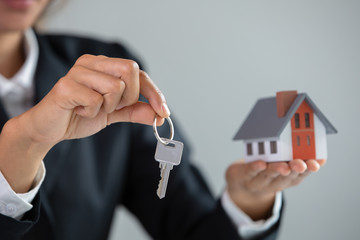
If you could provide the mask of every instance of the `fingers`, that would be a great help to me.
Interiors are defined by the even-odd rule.
[[[286,176],[290,174],[291,170],[288,163],[284,162],[273,162],[268,164],[268,168],[284,176]]]
[[[300,184],[311,172],[315,172],[319,170],[321,166],[326,161],[322,160],[306,160],[296,159],[289,162],[278,162],[266,163],[262,161],[258,161],[244,164],[236,163],[229,167],[227,173],[227,179],[228,185],[234,189],[234,185],[241,189],[247,189],[247,191],[255,193],[263,193],[276,192]],[[264,164],[265,167],[257,168],[258,164]]]
[[[157,86],[155,85],[146,72],[140,70],[140,87],[141,85],[140,91],[143,96],[149,100],[149,102],[155,111],[158,115],[164,118],[169,117],[170,113],[170,111],[168,107],[164,96]]]
[[[95,91],[92,90],[76,82],[69,80],[65,78],[61,78],[58,82],[53,89],[54,95],[55,96],[53,101],[57,104],[63,109],[70,110],[74,109],[76,113],[84,117],[92,118],[97,115],[103,103],[103,99],[101,95]]]
[[[132,122],[150,125],[152,125],[154,120],[155,114],[159,115],[161,117],[157,117],[157,125],[159,126],[163,124],[165,118],[169,116],[170,112],[168,107],[164,96],[157,86],[153,82],[145,71],[140,70],[140,91],[143,96],[149,100],[149,104],[142,102],[138,102],[130,106],[123,108],[121,104],[117,106],[117,110],[110,115],[108,119],[108,125],[117,122]]]
[[[307,160],[296,159],[289,162],[289,163],[291,170],[296,172],[300,174],[300,173],[304,173],[307,170],[311,172],[317,172],[320,168],[322,163],[323,164],[326,162],[323,160],[315,160],[311,159]]]
[[[125,83],[125,90],[122,96],[120,104],[124,107],[125,106],[129,106],[137,102],[139,97],[140,90],[139,75],[139,68],[138,64],[134,61],[126,59],[116,58],[111,58],[103,56],[84,55],[79,58],[75,64],[81,66],[100,72],[110,75],[121,80]]]
[[[288,175],[281,175],[269,182],[268,186],[266,186],[268,192],[269,191],[274,191],[272,192],[280,191],[287,188],[300,184],[306,176],[307,176],[312,172],[318,171],[320,167],[316,160],[307,160],[305,161],[300,159],[296,159],[289,162],[288,165],[290,171]]]
[[[284,176],[280,175],[268,184],[267,189],[267,191],[272,192],[276,192],[281,191],[287,188],[291,185],[293,181],[299,177],[299,174],[293,171],[289,174],[290,175]]]
[[[321,165],[325,164],[326,159],[316,160],[312,160],[314,159],[306,160],[296,159],[289,162],[289,166],[291,170],[291,173],[287,176],[280,176],[273,180],[267,187],[269,191],[278,191],[294,186],[298,185],[308,176],[313,172],[318,172],[321,166]]]
[[[158,115],[164,118],[169,116],[170,112],[165,100],[164,96],[159,89],[145,72],[139,69],[137,63],[131,60],[115,58],[110,58],[103,56],[84,55],[79,58],[72,69],[69,73],[69,76],[74,78],[78,82],[85,85],[94,90],[100,93],[104,96],[104,108],[107,113],[111,113],[115,110],[119,110],[137,103],[140,93],[149,100],[151,106]]]
[[[226,173],[226,177],[229,179],[236,178],[241,181],[246,181],[251,179],[256,176],[259,172],[263,171],[266,167],[266,163],[263,161],[258,160],[260,161],[256,161],[248,163],[236,162],[229,166]]]
[[[321,168],[324,164],[325,166],[326,160],[327,159],[318,159],[317,161],[319,164]]]
[[[312,159],[304,161],[306,162],[307,168],[310,172],[317,172],[320,168],[320,163],[319,165],[318,161]]]
[[[290,160],[289,165],[292,171],[296,171],[295,172],[300,174],[301,173],[305,172],[307,168],[307,165],[303,160],[299,159],[295,159],[291,161]]]
[[[272,162],[274,163],[269,163],[267,164],[267,168],[262,171],[256,176],[246,183],[246,184],[248,188],[256,191],[260,191],[264,189],[266,189],[266,191],[273,190],[271,186],[274,183],[275,179],[283,178],[284,176],[288,176],[291,172],[291,170],[289,166],[286,162]]]
[[[105,112],[108,113],[113,112],[122,98],[125,88],[125,84],[122,80],[111,75],[89,69],[85,67],[77,65],[75,66],[68,72],[67,77],[74,81],[94,90],[102,95],[103,99],[103,104]]]
[[[109,125],[116,122],[130,122],[143,124],[152,125],[154,120],[155,114],[154,110],[153,109],[149,104],[142,102],[136,102],[138,103],[132,105],[113,112],[108,115],[108,121],[107,125]],[[157,119],[158,125],[162,125],[164,121],[164,118],[157,117]]]

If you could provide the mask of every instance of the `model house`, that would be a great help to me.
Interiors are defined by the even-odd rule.
[[[337,131],[306,93],[302,93],[298,94],[297,91],[284,91],[282,92],[277,92],[276,97],[265,98],[258,100],[250,113],[236,134],[233,140],[243,140],[245,145],[245,161],[264,160],[269,162],[280,161],[288,161],[294,159],[327,159],[327,147],[326,134],[338,133]]]

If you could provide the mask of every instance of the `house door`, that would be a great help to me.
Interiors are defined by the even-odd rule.
[[[315,145],[314,122],[314,115],[313,111],[307,103],[304,100],[294,115],[291,120],[292,136],[293,159],[297,159],[297,158],[306,160],[307,159],[316,159]]]

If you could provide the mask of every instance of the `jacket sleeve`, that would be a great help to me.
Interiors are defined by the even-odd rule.
[[[32,203],[33,204],[33,208],[25,214],[21,220],[17,220],[13,218],[0,214],[0,229],[1,227],[0,235],[0,239],[20,239],[27,232],[39,221],[40,213],[40,192],[38,192]]]
[[[213,197],[202,176],[198,170],[191,164],[189,147],[179,131],[175,132],[175,139],[184,142],[184,150],[181,164],[173,168],[170,175],[165,198],[158,199],[156,192],[160,177],[160,173],[158,164],[153,158],[156,146],[156,140],[150,126],[138,126],[134,132],[131,146],[132,150],[130,158],[131,165],[128,170],[127,183],[127,187],[124,204],[132,213],[138,217],[140,221],[151,236],[156,239],[241,239],[237,230],[224,211],[219,200]],[[279,225],[279,222],[257,239],[275,239]],[[158,129],[160,136],[169,136],[165,126]],[[175,123],[176,129],[179,129],[177,124]]]

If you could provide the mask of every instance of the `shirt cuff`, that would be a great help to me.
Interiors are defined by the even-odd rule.
[[[32,187],[29,192],[19,194],[15,193],[3,175],[0,170],[0,213],[7,216],[15,219],[20,220],[24,214],[28,211],[32,209],[33,205],[31,203],[35,197],[39,190],[42,184],[45,177],[46,172],[45,167],[43,161],[36,175],[33,182]]]
[[[262,233],[269,229],[278,221],[280,217],[280,213],[282,202],[282,192],[278,192],[276,195],[274,204],[272,212],[272,216],[265,220],[254,221],[238,207],[235,204],[230,197],[227,191],[224,191],[221,200],[222,205],[225,211],[237,228],[239,233],[242,238],[250,238]]]

